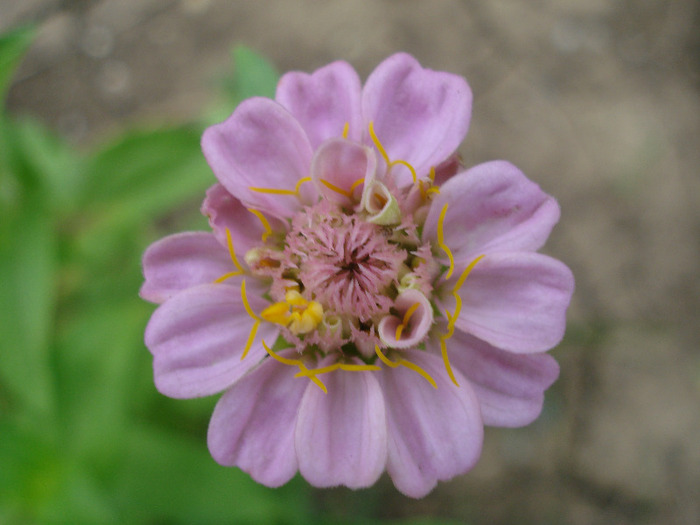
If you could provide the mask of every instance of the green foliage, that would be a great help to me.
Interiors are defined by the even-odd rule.
[[[153,386],[150,355],[143,344],[143,330],[154,307],[138,299],[141,281],[140,258],[147,244],[166,234],[207,225],[197,212],[205,189],[215,181],[200,151],[201,126],[194,124],[166,128],[127,130],[86,154],[80,154],[44,126],[28,118],[11,118],[0,111],[0,392],[0,523],[14,525],[38,523],[184,523],[309,523],[310,503],[307,486],[298,479],[277,491],[260,486],[239,470],[220,467],[211,459],[206,447],[206,426],[216,399],[173,402],[158,394]],[[274,91],[277,76],[267,62],[247,49],[234,50],[237,66],[227,94],[234,100]],[[29,27],[0,36],[0,95],[3,100],[12,75],[35,32]]]

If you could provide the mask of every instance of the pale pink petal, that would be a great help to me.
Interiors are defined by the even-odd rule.
[[[144,254],[142,263],[145,281],[140,290],[140,295],[143,299],[156,303],[161,303],[181,291],[200,284],[212,283],[221,276],[234,270],[229,254],[216,240],[210,232],[185,232],[166,237],[150,245]]]
[[[253,98],[242,102],[230,117],[222,123],[206,128],[202,140],[203,152],[219,182],[234,196],[243,202],[246,207],[252,207],[281,218],[290,217],[304,205],[315,201],[316,193],[313,184],[303,182],[299,189],[299,196],[269,193],[250,188],[294,191],[299,181],[309,176],[312,149],[301,125],[280,105],[268,99]]]
[[[283,365],[272,359],[267,359],[257,368],[234,384],[222,397],[216,405],[208,430],[208,445],[213,458],[219,463],[226,466],[237,466],[258,482],[270,487],[277,487],[289,481],[297,471],[297,462],[294,444],[294,430],[300,401],[309,384],[308,379],[293,377],[298,368]],[[283,357],[294,358],[295,350],[280,352]]]
[[[303,127],[313,148],[317,148],[324,140],[342,136],[345,125],[348,124],[348,134],[346,138],[357,141],[361,140],[364,131],[361,110],[361,82],[355,70],[347,62],[337,61],[308,74],[300,72],[291,72],[284,75],[280,80],[277,87],[276,100],[287,109],[299,122]]]
[[[319,193],[326,199],[339,205],[349,207],[356,203],[362,196],[364,181],[373,179],[376,169],[376,156],[372,149],[344,139],[329,139],[316,152],[312,160],[311,175]]]
[[[425,69],[410,55],[400,53],[387,58],[370,74],[363,91],[363,110],[366,122],[372,121],[378,138],[386,150],[391,161],[400,159],[413,165],[419,176],[427,176],[431,167],[439,165],[455,151],[466,135],[470,122],[472,94],[469,86],[461,76]]]
[[[274,342],[279,331],[275,324],[263,323],[259,326],[256,339],[245,359],[241,359],[249,335],[254,322],[244,309],[239,285],[223,284],[201,285],[178,293],[155,310],[146,328],[145,339],[146,345],[154,356],[154,376],[156,386],[161,393],[176,398],[189,398],[209,395],[224,390],[260,361],[266,353],[260,341],[262,337],[267,341]],[[252,284],[247,287],[247,296],[253,310],[259,313],[268,303],[254,292]]]
[[[554,358],[547,354],[517,354],[498,349],[468,334],[456,330],[453,335],[447,342],[448,354],[452,367],[460,371],[472,386],[479,400],[484,424],[493,426],[512,427],[527,425],[536,419],[541,412],[544,398],[544,392],[558,377],[559,367]],[[438,345],[434,345],[432,351],[439,353]]]
[[[244,264],[244,257],[247,251],[256,246],[261,244],[262,236],[266,231],[261,220],[232,195],[220,184],[215,184],[207,190],[205,199],[202,205],[201,212],[207,217],[215,235],[220,244],[225,247],[228,254],[228,247],[226,229],[230,231],[232,241],[234,245],[234,249],[240,264]],[[271,216],[265,217],[273,231],[285,231],[285,223]]]
[[[535,251],[543,245],[560,216],[559,206],[556,201],[541,190],[538,185],[528,180],[518,168],[505,161],[493,161],[476,166],[451,178],[440,188],[440,192],[432,203],[423,231],[423,239],[436,241],[439,219],[444,206],[448,205],[443,224],[444,242],[452,252],[456,261],[466,262],[481,254],[497,251]]]
[[[569,268],[559,261],[541,254],[526,252],[513,253],[494,253],[486,256],[477,263],[459,291],[462,301],[461,311],[455,324],[457,328],[484,340],[501,349],[522,353],[542,352],[550,349],[560,342],[564,333],[567,309],[573,292],[574,280]]]
[[[379,322],[377,330],[379,336],[383,343],[392,348],[414,348],[425,339],[433,323],[433,307],[423,293],[415,289],[407,289],[397,296],[393,308],[398,315],[391,314],[386,316]],[[403,323],[405,316],[414,305],[418,305],[400,331],[398,329]],[[399,332],[399,338],[395,337]]]
[[[437,483],[467,472],[474,466],[480,456],[483,437],[483,429],[478,400],[467,381],[456,371],[459,388],[451,382],[439,357],[419,350],[406,350],[401,353],[402,357],[418,365],[434,379],[437,385],[437,390],[417,373],[405,367],[383,369],[381,379],[385,396],[389,434],[389,444],[387,470],[398,490],[411,497],[417,498],[425,496]]]
[[[295,438],[300,472],[313,486],[324,487],[345,485],[351,488],[359,488],[371,485],[378,479],[385,466],[387,450],[386,416],[382,392],[373,372],[361,372],[337,371],[319,377],[327,387],[327,394],[314,385],[309,386],[302,400],[299,411]]]

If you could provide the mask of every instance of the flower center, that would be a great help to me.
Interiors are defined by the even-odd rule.
[[[355,215],[347,215],[327,203],[323,202],[305,210],[294,219],[291,232],[287,235],[286,259],[283,264],[287,275],[296,274],[306,295],[322,303],[327,309],[344,316],[354,316],[364,322],[377,315],[388,313],[393,301],[388,296],[391,285],[396,283],[400,267],[407,255],[405,250],[389,242],[387,231],[380,226],[367,222]]]

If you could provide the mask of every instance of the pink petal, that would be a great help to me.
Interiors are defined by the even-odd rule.
[[[377,330],[379,336],[383,343],[392,348],[414,348],[425,339],[433,323],[433,311],[432,306],[424,294],[415,289],[407,289],[397,296],[393,307],[399,316],[391,314],[386,316],[379,322]],[[419,305],[411,315],[406,326],[401,330],[400,339],[396,340],[397,329],[403,322],[404,316],[415,304]]]
[[[305,204],[313,202],[316,197],[313,185],[308,183],[301,184],[299,197],[292,195],[282,195],[251,190],[250,187],[293,191],[300,180],[309,176],[312,149],[301,125],[280,105],[268,99],[253,98],[243,101],[231,116],[224,122],[205,129],[202,141],[204,155],[219,181],[231,194],[243,202],[246,207],[252,207],[281,218],[290,217]]]
[[[316,149],[325,140],[336,137],[341,137],[346,122],[349,126],[347,139],[359,141],[363,135],[361,107],[361,82],[355,70],[346,62],[338,61],[317,70],[311,74],[292,72],[285,74],[280,80],[277,87],[276,100],[290,112],[301,124],[309,138],[312,148]]]
[[[244,348],[254,322],[244,310],[239,286],[231,284],[205,284],[184,291],[176,295],[155,310],[146,328],[145,339],[146,345],[154,356],[154,374],[156,387],[163,394],[176,398],[188,398],[210,395],[225,389],[237,380],[261,359],[266,353],[260,342],[262,337],[267,341],[275,341],[279,331],[273,324],[263,323],[259,326],[257,337],[245,359],[241,359]],[[253,310],[258,312],[269,304],[254,292],[254,286],[247,281],[247,296]]]
[[[554,358],[547,354],[516,354],[495,348],[487,343],[456,329],[453,336],[447,342],[448,353],[452,366],[460,371],[472,386],[479,400],[484,424],[493,426],[514,427],[527,425],[536,419],[541,412],[544,398],[544,392],[555,381],[559,374],[559,367]],[[434,352],[440,352],[437,347]]]
[[[373,150],[359,144],[342,139],[331,139],[324,143],[316,152],[312,161],[311,176],[319,192],[325,199],[343,206],[351,206],[361,198],[364,182],[354,185],[359,181],[369,180],[373,178],[376,170],[376,157]]]
[[[388,58],[379,65],[369,77],[363,91],[363,110],[366,122],[373,121],[376,134],[392,160],[401,159],[413,165],[419,176],[426,176],[432,166],[436,166],[448,158],[457,148],[467,133],[470,121],[472,96],[470,88],[463,78],[452,74],[425,69],[410,55],[399,53]]]
[[[424,369],[437,383],[437,390],[415,371],[403,367],[384,369],[381,376],[387,408],[387,419],[389,431],[389,444],[387,470],[397,489],[408,496],[416,498],[423,497],[441,480],[446,480],[470,470],[479,459],[483,438],[483,429],[478,400],[468,383],[457,370],[456,374],[460,387],[455,386],[446,374],[442,360],[438,357],[419,350],[405,350],[401,356]]]
[[[295,438],[300,472],[313,486],[324,487],[345,485],[351,488],[367,487],[376,481],[384,469],[387,451],[387,440],[384,402],[378,381],[372,372],[335,371],[319,377],[327,387],[327,394],[314,385],[309,386],[303,398],[299,411]]]
[[[166,237],[150,245],[143,256],[143,269],[145,281],[140,290],[140,295],[143,299],[156,303],[162,303],[178,292],[200,284],[211,283],[223,275],[234,270],[229,254],[216,240],[211,233],[201,232],[186,232]]]
[[[208,434],[208,443],[211,454],[216,461],[225,466],[237,466],[258,482],[271,487],[277,487],[289,481],[297,471],[297,462],[294,444],[294,430],[300,401],[309,384],[308,379],[292,377],[298,369],[283,365],[272,359],[267,359],[260,366],[237,382],[224,394],[217,404],[210,422]],[[295,351],[280,352],[283,357],[293,358]]]
[[[208,217],[210,225],[219,243],[228,251],[226,228],[230,231],[234,249],[240,264],[244,264],[244,255],[252,248],[261,244],[262,236],[265,230],[260,219],[246,208],[243,204],[226,190],[222,185],[217,183],[208,189],[201,210],[204,215]],[[286,224],[273,217],[266,217],[273,231],[284,231]]]
[[[501,349],[522,353],[540,352],[548,350],[560,342],[564,333],[567,309],[574,289],[574,279],[568,267],[559,261],[541,254],[525,252],[512,253],[491,253],[478,262],[467,278],[459,293],[462,299],[461,312],[455,324],[458,329],[471,334]]]
[[[424,240],[436,240],[439,218],[445,203],[448,207],[443,223],[445,244],[451,249],[455,260],[466,262],[481,254],[497,251],[535,251],[543,245],[559,218],[560,212],[558,204],[534,183],[530,181],[513,165],[504,161],[493,161],[476,166],[451,178],[440,188],[440,192],[432,203],[424,228]]]

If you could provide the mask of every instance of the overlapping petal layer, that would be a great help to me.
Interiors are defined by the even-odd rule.
[[[146,329],[145,338],[146,345],[153,354],[154,377],[156,386],[161,393],[176,398],[188,398],[210,395],[226,389],[262,359],[266,353],[259,339],[275,340],[279,331],[276,326],[268,324],[260,326],[258,340],[254,343],[245,359],[241,359],[253,323],[240,300],[241,294],[239,285],[225,284],[205,284],[182,291],[161,305],[153,314]],[[265,304],[260,295],[250,293],[249,297],[253,308],[261,310]]]

